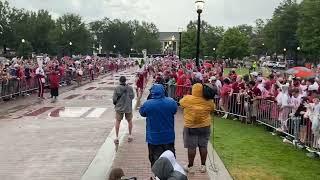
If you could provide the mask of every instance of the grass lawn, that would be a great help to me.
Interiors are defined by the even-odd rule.
[[[234,179],[248,180],[252,179],[263,180],[276,180],[280,179],[287,180],[320,180],[320,160],[308,158],[305,154],[307,152],[294,148],[293,146],[283,143],[281,138],[277,136],[273,136],[265,130],[264,126],[256,126],[243,124],[239,121],[225,120],[215,117],[215,140],[214,145],[219,155],[222,159]]]
[[[249,69],[247,68],[238,68],[237,67],[236,72],[238,75],[243,75],[241,76],[248,74],[249,74]],[[271,73],[270,69],[266,68],[262,68],[258,71],[261,71],[263,74],[263,76],[267,76]],[[232,68],[225,68],[224,71],[224,75],[228,75]]]
[[[237,74],[240,75],[244,75],[249,74],[249,69],[247,68],[237,68],[236,71]],[[228,75],[232,68],[225,68],[224,71],[224,75]]]

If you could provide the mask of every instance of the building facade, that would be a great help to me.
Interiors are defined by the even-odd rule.
[[[159,32],[159,40],[161,44],[161,49],[163,54],[169,54],[178,55],[179,53],[179,32]]]

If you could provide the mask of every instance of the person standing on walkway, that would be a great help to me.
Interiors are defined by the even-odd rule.
[[[49,75],[50,88],[51,92],[52,103],[56,102],[59,92],[58,90],[59,88],[59,79],[58,72],[54,70],[56,69],[54,67],[50,67],[51,71]]]
[[[140,108],[140,114],[142,117],[146,117],[146,142],[148,143],[149,157],[150,162],[152,167],[156,160],[160,157],[162,153],[168,150],[172,151],[175,155],[175,130],[174,115],[176,114],[178,106],[176,102],[171,98],[165,96],[165,90],[163,85],[159,84],[154,84],[150,90],[151,94],[151,98],[144,103]]]
[[[124,116],[128,122],[129,134],[128,138],[128,142],[131,142],[133,139],[132,134],[132,130],[133,126],[132,121],[133,116],[132,111],[132,101],[134,98],[134,91],[132,87],[126,84],[126,77],[121,75],[120,80],[120,85],[115,88],[113,96],[113,104],[115,105],[116,117],[115,129],[116,131],[116,138],[114,141],[115,145],[119,143],[119,131],[121,120],[122,120]]]
[[[39,60],[38,63],[39,67],[35,70],[37,71],[35,72],[38,83],[39,90],[38,91],[38,98],[40,99],[44,99],[43,95],[44,93],[45,76],[45,73],[42,67],[42,63],[43,62],[39,63]]]
[[[194,161],[196,154],[196,149],[199,148],[200,155],[201,159],[201,166],[200,171],[205,174],[206,170],[206,166],[205,166],[207,155],[207,147],[211,131],[211,122],[212,118],[211,114],[213,113],[215,106],[214,102],[211,100],[206,100],[203,96],[203,84],[198,83],[192,86],[192,95],[188,95],[184,97],[184,98],[180,100],[180,105],[183,109],[184,121],[184,129],[183,131],[184,147],[188,149],[188,159],[189,163],[187,167],[185,168],[187,172],[191,173],[195,173],[194,165]]]

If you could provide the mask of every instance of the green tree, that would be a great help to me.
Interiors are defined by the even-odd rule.
[[[55,33],[53,33],[57,36],[55,37],[59,50],[63,52],[63,54],[69,54],[70,56],[70,53],[77,54],[79,53],[84,54],[90,54],[92,49],[92,37],[84,22],[83,22],[81,17],[77,15],[73,14],[66,14],[57,19]],[[69,42],[73,43],[71,44],[73,45],[69,45]]]
[[[250,51],[252,54],[260,56],[260,55],[264,55],[267,53],[267,49],[265,43],[263,33],[263,31],[265,27],[265,23],[262,19],[258,19],[255,21],[255,25],[253,28],[253,34],[250,40]]]
[[[296,33],[298,25],[299,13],[298,14],[299,6],[295,0],[284,0],[280,5],[280,6],[275,9],[273,16],[267,23],[264,30],[265,42],[266,46],[274,52],[282,53],[285,47],[288,51],[291,55],[296,49],[298,45],[298,41]]]
[[[203,39],[201,39],[205,41],[205,47],[203,47],[204,49],[204,55],[214,57],[216,57],[216,51],[221,40],[222,40],[224,32],[224,28],[222,27],[214,27],[208,26],[203,35]]]
[[[30,57],[32,52],[33,52],[33,49],[31,43],[29,41],[25,41],[25,42],[20,44],[17,50],[17,54],[20,56],[26,57]]]
[[[9,3],[6,1],[0,1],[0,46],[2,46],[5,53],[6,49],[7,46],[9,41],[10,42],[11,41],[13,36],[12,36],[10,24],[10,20],[11,8],[9,7]]]
[[[320,56],[320,5],[320,1],[318,0],[305,0],[301,3],[301,7],[299,12],[300,16],[300,17],[297,34],[298,34],[299,41],[301,42],[301,46],[302,50],[306,54],[309,59],[318,60],[319,60]]]
[[[39,10],[35,16],[30,20],[33,21],[34,26],[34,30],[31,38],[30,41],[36,53],[46,53],[53,54],[54,52],[54,46],[56,46],[57,45],[53,42],[52,42],[49,36],[50,36],[50,31],[52,31],[55,27],[55,23],[48,11],[44,10]]]
[[[232,28],[229,28],[225,33],[222,40],[219,45],[218,48],[218,52],[220,56],[224,56],[224,57],[233,59],[238,58],[242,58],[249,55],[249,39],[246,34],[243,33],[236,27]]]
[[[210,26],[207,22],[203,21],[201,23],[200,48],[200,57],[207,56],[215,56],[215,51],[214,53],[213,48],[216,48],[218,44],[222,37],[223,32],[223,28],[221,27],[214,27]],[[197,28],[197,22],[195,21],[190,21],[188,25],[187,24],[187,29],[182,35],[182,39],[181,56],[184,58],[193,58],[196,56]]]
[[[104,28],[102,39],[102,43],[105,48],[110,51],[124,53],[122,54],[127,54],[129,53],[132,46],[133,34],[132,30],[129,23],[120,21],[121,20],[116,19],[112,21]],[[114,45],[116,45],[116,47],[114,50]]]
[[[134,49],[140,52],[144,49],[146,49],[148,53],[159,53],[160,51],[161,45],[159,39],[159,32],[155,24],[151,23],[143,22],[137,28],[136,26],[136,30],[134,34],[134,38],[133,45]]]

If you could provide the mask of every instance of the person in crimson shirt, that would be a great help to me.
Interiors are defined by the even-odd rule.
[[[251,121],[255,122],[254,121],[256,120],[258,108],[258,100],[261,99],[262,94],[261,90],[257,87],[257,85],[255,81],[250,81],[249,84],[248,94],[250,98],[250,100],[251,108],[252,108],[250,112],[251,112]]]
[[[50,88],[51,92],[52,103],[56,101],[59,94],[58,92],[59,86],[59,76],[57,72],[54,68],[50,68],[51,71],[49,75]]]
[[[230,79],[227,78],[223,80],[223,85],[220,91],[220,94],[221,98],[219,104],[220,102],[220,106],[223,111],[226,112],[224,116],[222,118],[226,119],[228,116],[229,108],[228,110],[229,100],[230,94],[232,90],[231,82]]]
[[[141,96],[143,92],[144,86],[144,77],[143,72],[139,72],[137,75],[136,88],[136,93],[138,97],[142,97]]]

